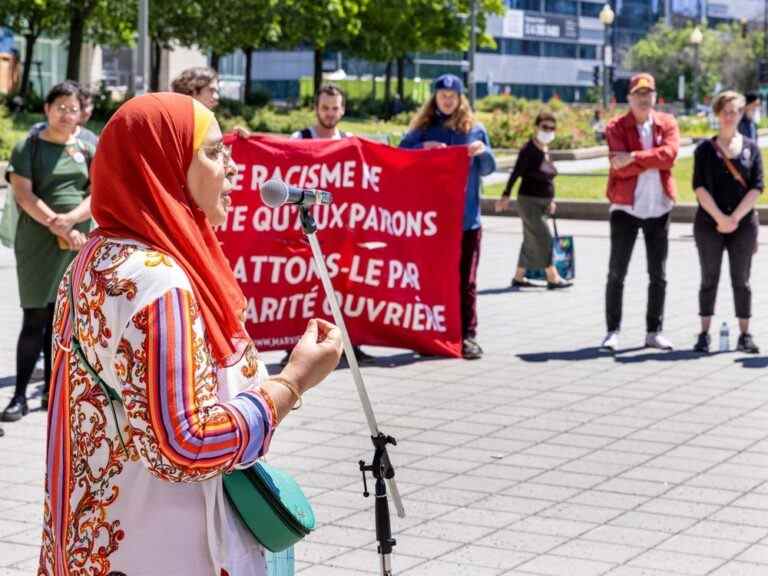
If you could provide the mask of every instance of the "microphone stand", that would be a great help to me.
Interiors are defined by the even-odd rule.
[[[367,471],[375,478],[375,524],[381,576],[392,576],[391,555],[396,542],[392,537],[387,487],[391,494],[399,517],[405,517],[405,513],[400,495],[394,478],[395,472],[388,455],[387,444],[396,445],[396,440],[391,436],[385,435],[379,430],[345,324],[337,298],[329,277],[325,261],[316,235],[317,225],[307,206],[299,204],[299,209],[303,231],[309,242],[320,279],[331,307],[334,321],[341,331],[344,350],[369,427],[374,448],[374,454],[370,466],[360,459],[358,465],[362,475],[364,487],[363,496],[369,496],[366,478]]]

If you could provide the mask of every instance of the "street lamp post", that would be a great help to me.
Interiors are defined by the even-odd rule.
[[[476,27],[477,23],[476,6],[476,0],[471,0],[470,9],[470,36],[469,65],[467,78],[468,82],[468,88],[470,104],[474,107],[476,97],[475,74],[476,37]]]
[[[700,61],[699,48],[703,40],[703,35],[699,27],[697,25],[692,32],[689,39],[690,44],[693,46],[694,52],[693,86],[693,94],[694,114],[697,113],[699,101],[699,93]]]
[[[149,0],[139,0],[138,27],[137,58],[134,89],[137,96],[146,93],[149,87],[150,73],[150,52],[148,27],[149,19]]]
[[[608,69],[613,65],[613,54],[609,36],[610,32],[610,28],[613,23],[615,18],[615,14],[610,5],[610,3],[606,3],[599,14],[599,19],[604,27],[603,63],[603,108],[607,109],[610,91]]]

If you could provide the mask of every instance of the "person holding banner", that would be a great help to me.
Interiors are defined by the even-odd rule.
[[[545,110],[538,113],[535,121],[536,133],[520,151],[514,167],[501,198],[496,203],[495,208],[498,213],[508,207],[513,186],[518,178],[523,178],[518,194],[518,212],[523,223],[524,238],[520,250],[517,269],[511,284],[514,288],[540,287],[526,278],[526,271],[532,269],[544,269],[547,281],[547,288],[551,290],[570,287],[573,283],[563,279],[553,264],[552,249],[553,238],[547,223],[548,215],[554,215],[556,208],[554,199],[555,191],[553,181],[558,172],[549,155],[549,144],[555,139],[556,117],[550,112]]]
[[[713,110],[719,121],[719,135],[700,143],[694,154],[693,186],[700,205],[695,218],[694,233],[701,269],[701,282],[699,294],[699,310],[702,328],[693,350],[708,354],[710,346],[709,330],[714,310],[724,249],[728,252],[730,275],[740,332],[736,350],[757,355],[759,349],[749,331],[752,295],[749,279],[758,232],[755,204],[764,187],[762,157],[756,142],[743,136],[737,129],[745,104],[744,97],[737,92],[727,91],[718,95],[713,102]]]
[[[223,496],[222,474],[249,465],[267,452],[277,424],[300,403],[302,394],[323,380],[336,367],[342,350],[340,329],[321,319],[310,320],[284,371],[269,378],[244,325],[245,300],[212,227],[225,221],[235,170],[212,112],[186,95],[157,93],[136,97],[123,104],[104,129],[93,168],[93,213],[99,224],[60,283],[54,325],[55,354],[49,412],[43,532],[38,574],[182,574],[189,576],[266,576],[265,553]]]
[[[676,183],[671,171],[679,151],[679,129],[674,116],[654,110],[656,99],[656,81],[649,73],[639,73],[631,78],[629,88],[630,112],[611,121],[606,128],[606,140],[609,148],[610,164],[607,192],[610,203],[610,232],[611,236],[609,269],[606,288],[606,315],[607,333],[600,347],[615,352],[619,346],[619,333],[622,317],[624,282],[638,233],[642,228],[646,249],[649,279],[645,346],[672,351],[673,345],[662,333],[663,318],[666,290],[666,266],[670,217],[676,196]]]
[[[412,121],[409,130],[400,143],[400,147],[411,149],[427,149],[458,145],[467,146],[471,167],[465,191],[460,267],[460,287],[462,330],[462,356],[466,359],[480,359],[484,352],[476,340],[477,332],[477,269],[479,262],[481,240],[480,199],[481,177],[492,173],[496,168],[496,161],[491,149],[489,137],[483,125],[476,122],[469,102],[464,93],[463,82],[455,75],[445,74],[435,79],[432,97],[424,104]]]
[[[340,88],[332,84],[325,84],[320,87],[315,97],[315,108],[316,122],[314,126],[307,127],[292,134],[291,139],[320,139],[337,140],[351,136],[351,134],[338,129],[338,125],[344,117],[345,111],[345,94]],[[360,346],[352,345],[358,364],[371,366],[376,364],[376,358],[362,350]],[[292,351],[288,350],[280,363],[285,366],[289,360]],[[240,134],[246,137],[249,134]]]

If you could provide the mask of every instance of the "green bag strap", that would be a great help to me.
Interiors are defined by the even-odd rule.
[[[122,400],[118,393],[104,381],[92,367],[85,354],[79,341],[77,334],[75,310],[76,302],[74,298],[73,278],[70,275],[69,292],[70,319],[72,332],[72,349],[85,368],[91,378],[96,381],[103,392],[107,396],[121,445],[127,455],[128,451],[121,432],[114,403],[122,404]]]

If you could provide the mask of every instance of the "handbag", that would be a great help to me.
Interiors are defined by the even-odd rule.
[[[10,248],[14,247],[20,214],[13,190],[9,187],[6,193],[5,203],[2,216],[0,220],[0,243],[6,247]],[[33,167],[38,147],[38,140],[39,136],[36,133],[29,136],[29,142],[31,149],[31,164]],[[6,171],[4,177],[10,186],[10,173]],[[35,190],[34,174],[32,174],[31,182],[33,191]]]
[[[12,190],[7,190],[2,216],[0,219],[0,242],[4,247],[13,248],[19,219],[19,209]]]
[[[554,233],[552,244],[552,262],[561,278],[565,280],[573,280],[575,277],[575,252],[574,239],[572,235],[563,236],[559,235],[556,218],[553,214],[552,219]],[[543,269],[526,270],[525,278],[536,280],[542,280],[546,279],[546,275]]]
[[[257,462],[248,468],[233,471],[224,475],[223,480],[225,495],[245,526],[259,543],[272,552],[280,552],[290,547],[308,535],[315,527],[315,516],[310,503],[294,479],[289,475],[263,462]]]
[[[263,462],[257,462],[245,469],[237,469],[223,475],[224,493],[247,529],[259,543],[272,552],[281,552],[307,536],[315,527],[315,516],[310,503],[294,479],[289,475]],[[118,393],[101,378],[91,366],[78,340],[76,327],[74,291],[71,278],[69,291],[70,305],[70,319],[72,327],[72,349],[86,370],[107,396],[122,447],[127,452],[118,421],[114,405],[123,403]]]

